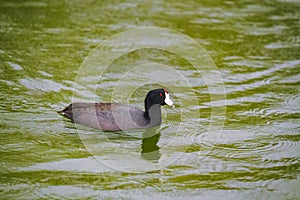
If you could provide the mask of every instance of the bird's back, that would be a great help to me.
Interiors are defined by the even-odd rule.
[[[98,129],[115,131],[116,130],[122,130],[138,128],[147,128],[150,122],[144,115],[144,111],[141,110],[133,106],[116,103],[73,103],[63,110],[59,112],[59,113],[75,122],[75,123],[87,126]]]

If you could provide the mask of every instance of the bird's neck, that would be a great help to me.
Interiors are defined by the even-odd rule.
[[[161,111],[161,105],[159,104],[155,104],[151,105],[146,103],[148,102],[145,102],[145,112],[144,114],[147,119],[149,119],[150,123],[149,126],[156,126],[160,124],[162,120]]]

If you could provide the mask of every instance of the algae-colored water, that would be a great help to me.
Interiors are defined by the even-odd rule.
[[[67,1],[1,1],[0,6],[0,135],[1,161],[0,170],[1,184],[0,199],[201,199],[300,199],[299,159],[300,153],[299,135],[300,113],[300,74],[299,1],[294,0],[240,1],[111,1]],[[175,110],[164,106],[162,125],[155,129],[118,132],[104,132],[72,124],[56,113],[74,100],[80,99],[129,103],[143,109],[143,102],[146,92],[154,87],[168,87],[176,106]],[[196,67],[189,61],[175,52],[190,53],[189,45],[171,36],[164,40],[147,33],[144,37],[146,44],[163,48],[144,48],[130,51],[131,41],[123,40],[103,49],[112,53],[128,49],[126,54],[116,58],[102,74],[92,70],[85,74],[81,71],[89,62],[94,50],[100,43],[126,31],[144,27],[166,28],[190,37],[203,48],[194,54],[200,56],[210,56],[212,63]],[[87,80],[86,84],[82,86],[80,80]],[[217,68],[206,68],[214,63]],[[165,50],[173,46],[176,51]]]

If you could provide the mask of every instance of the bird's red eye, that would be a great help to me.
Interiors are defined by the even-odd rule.
[[[159,94],[161,98],[163,95],[161,92],[160,94]]]

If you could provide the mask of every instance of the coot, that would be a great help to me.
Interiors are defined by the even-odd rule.
[[[162,119],[161,114],[161,105],[168,105],[174,107],[172,100],[170,99],[169,92],[165,89],[156,89],[148,92],[144,101],[145,111],[143,111],[131,105],[126,105],[118,103],[75,103],[71,104],[63,110],[57,112],[65,117],[72,120],[72,122],[90,127],[107,131],[125,130],[130,129],[143,128],[147,128],[156,126],[160,125]]]

